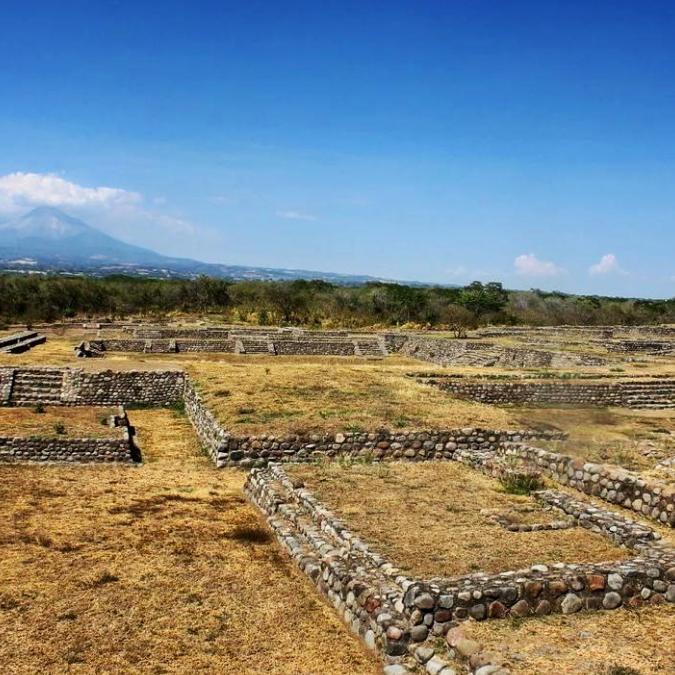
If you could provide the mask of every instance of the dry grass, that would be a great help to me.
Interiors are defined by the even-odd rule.
[[[0,467],[0,580],[0,659],[4,673],[296,673],[378,673],[382,668],[341,625],[332,608],[323,602],[307,579],[283,555],[257,511],[242,496],[243,472],[217,471],[200,452],[186,419],[166,411],[134,411],[133,418],[146,463],[139,467],[98,467],[14,466]]]
[[[121,430],[110,428],[107,423],[109,416],[115,411],[109,408],[88,408],[44,407],[42,412],[38,412],[40,408],[12,407],[8,408],[0,407],[0,436],[36,436],[45,437],[58,436],[68,438],[112,438],[121,435]]]
[[[675,652],[673,648],[673,628],[675,624],[675,605],[669,604],[629,611],[625,609],[608,612],[583,613],[566,616],[558,615],[521,621],[472,622],[464,624],[468,636],[481,642],[487,650],[506,657],[510,672],[514,675],[582,675],[609,675],[611,666],[620,666],[633,669],[642,675],[675,673]]]
[[[511,533],[490,521],[487,514],[536,505],[532,498],[505,494],[496,481],[456,462],[428,462],[418,464],[400,463],[377,465],[306,465],[288,467],[292,475],[305,481],[309,489],[362,537],[400,566],[416,575],[449,576],[463,575],[478,570],[492,573],[527,567],[535,563],[612,561],[628,558],[630,553],[613,546],[603,537],[580,528],[555,531]]]
[[[366,361],[348,358],[236,357],[217,361],[191,361],[188,368],[206,396],[207,403],[224,425],[237,434],[273,433],[278,435],[306,431],[372,430],[383,427],[393,429],[455,428],[468,426],[494,428],[508,428],[509,420],[508,413],[495,407],[464,401],[455,401],[439,390],[422,385],[404,375],[407,371],[419,367],[419,363],[393,356],[385,361]]]
[[[631,410],[619,408],[565,408],[547,407],[511,408],[510,411],[516,420],[516,426],[524,425],[541,430],[561,430],[570,434],[567,441],[544,444],[551,449],[596,462],[618,465],[631,470],[643,470],[653,467],[657,461],[675,455],[675,417],[672,410]]]

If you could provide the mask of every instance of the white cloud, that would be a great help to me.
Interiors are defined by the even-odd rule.
[[[316,221],[317,217],[314,215],[294,210],[288,210],[284,211],[277,211],[276,214],[279,217],[284,219],[311,222]]]
[[[145,201],[140,193],[112,187],[87,187],[67,180],[56,174],[44,173],[16,172],[0,176],[0,214],[15,216],[38,206],[50,206],[59,208],[101,230],[126,241],[177,254],[187,254],[185,235],[196,235],[204,232],[177,214],[168,213],[162,208],[166,206],[166,200],[161,197]],[[198,239],[190,236],[190,241]]]
[[[554,277],[563,274],[565,270],[554,263],[550,261],[539,260],[533,253],[518,255],[514,261],[514,266],[517,274],[522,276],[539,277]]]
[[[0,176],[0,210],[11,212],[21,211],[34,206],[43,205],[58,207],[104,207],[125,206],[138,204],[142,199],[140,194],[117,188],[105,187],[85,187],[66,180],[55,174],[47,174],[17,172]]]
[[[590,275],[605,275],[614,273],[617,274],[626,274],[620,267],[617,258],[614,254],[609,253],[602,256],[599,262],[590,266],[589,271]]]

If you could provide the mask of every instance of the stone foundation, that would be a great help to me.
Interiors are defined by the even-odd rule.
[[[135,463],[141,461],[140,451],[134,441],[134,429],[130,425],[126,412],[122,407],[118,414],[111,416],[109,424],[111,428],[111,438],[23,437],[0,437],[0,462],[56,462],[79,463]]]
[[[658,379],[652,378],[642,381],[635,380],[592,383],[588,382],[576,383],[561,381],[538,381],[534,382],[512,381],[461,380],[453,378],[428,378],[427,382],[459,398],[490,404],[542,404],[587,405],[608,407],[613,406],[636,408],[675,408],[675,379]]]
[[[352,631],[361,636],[367,646],[381,653],[390,673],[401,673],[418,668],[418,662],[433,663],[433,672],[440,673],[450,667],[447,654],[438,653],[438,640],[446,637],[452,646],[451,627],[470,617],[479,620],[558,613],[569,614],[582,610],[612,610],[625,605],[633,607],[646,603],[675,602],[675,552],[658,541],[658,535],[648,528],[634,524],[623,516],[579,502],[562,493],[543,491],[539,496],[582,526],[609,537],[616,543],[636,551],[636,557],[625,562],[590,564],[559,563],[490,575],[477,573],[456,578],[415,578],[401,574],[393,562],[372,551],[368,545],[353,533],[307,490],[291,481],[278,464],[264,469],[254,469],[249,475],[245,489],[248,496],[263,512],[282,545],[333,605]],[[424,646],[424,658],[416,658],[420,649],[414,645]]]
[[[264,466],[270,462],[308,462],[322,458],[350,457],[381,461],[393,460],[422,461],[433,459],[451,459],[458,448],[469,448],[495,452],[506,443],[528,440],[560,440],[566,437],[559,432],[505,431],[468,428],[451,430],[405,431],[397,432],[386,430],[329,434],[308,434],[279,437],[272,435],[248,436],[234,436],[220,424],[212,412],[207,409],[201,396],[192,382],[188,380],[185,389],[185,411],[203,445],[218,467],[236,467],[247,468]]]
[[[623,469],[587,462],[581,459],[518,443],[503,445],[497,452],[497,456],[512,457],[550,477],[563,485],[568,485],[582,492],[634,511],[642,516],[671,527],[675,527],[675,487],[656,481],[648,482],[638,475]]]
[[[0,368],[0,405],[33,405],[40,403],[47,405],[77,405],[98,406],[128,404],[159,406],[178,404],[184,399],[185,373],[175,370],[153,371],[89,371],[77,368],[46,368],[24,367],[20,368]]]
[[[589,355],[516,348],[468,340],[433,339],[416,337],[410,337],[401,349],[401,353],[411,357],[443,366],[460,365],[487,367],[496,366],[518,368],[544,367],[561,368],[575,366],[601,366],[607,363],[605,359]]]

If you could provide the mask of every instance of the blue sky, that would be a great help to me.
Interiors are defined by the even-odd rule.
[[[227,263],[303,268],[450,283],[496,279],[511,287],[662,297],[675,297],[675,2],[477,0],[341,2],[39,2],[4,0],[0,30],[0,215],[10,216],[37,203],[51,203],[121,238],[171,254]]]

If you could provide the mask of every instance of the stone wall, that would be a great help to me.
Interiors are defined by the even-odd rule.
[[[14,375],[14,368],[0,368],[0,405],[6,405],[8,402],[10,397]]]
[[[428,382],[457,397],[489,404],[563,404],[630,407],[635,408],[666,408],[675,407],[675,379],[649,379],[645,381],[633,381],[590,383],[572,383],[561,381],[515,382],[483,381],[460,381],[456,379],[429,379]]]
[[[41,437],[0,437],[0,462],[23,461],[95,463],[111,462],[134,463],[134,450],[128,438],[109,439],[90,438],[86,439],[51,438]]]
[[[306,333],[300,336],[289,334],[265,334],[242,336],[232,333],[225,339],[156,338],[138,339],[103,339],[91,341],[85,346],[88,350],[104,353],[111,352],[170,353],[193,352],[251,353],[263,353],[272,355],[343,356],[375,355],[384,357],[387,353],[384,338],[373,335],[359,337],[345,336],[326,337],[325,334],[314,335]]]
[[[451,430],[405,431],[398,432],[386,430],[329,434],[299,434],[280,437],[271,435],[234,436],[220,424],[212,412],[208,410],[201,396],[191,381],[187,380],[185,388],[185,410],[203,445],[218,467],[260,467],[272,462],[307,462],[323,457],[366,457],[375,461],[397,460],[420,461],[431,459],[451,459],[458,448],[489,450],[493,452],[506,443],[537,440],[560,440],[566,436],[558,432],[503,431],[468,428]]]
[[[214,415],[205,405],[200,394],[190,379],[186,378],[184,389],[184,403],[186,415],[193,426],[202,446],[208,453],[217,466],[224,466],[223,459],[228,457],[230,438],[229,432],[222,427]]]
[[[564,337],[570,335],[583,335],[587,337],[594,337],[609,338],[623,336],[652,336],[675,337],[675,326],[659,325],[642,325],[638,326],[622,325],[589,326],[577,325],[561,325],[559,326],[517,326],[487,327],[479,329],[475,332],[482,337],[496,337],[526,335],[540,335],[556,337]]]
[[[143,339],[177,339],[175,338],[206,340],[210,339],[227,340],[231,332],[229,329],[211,328],[184,328],[156,327],[147,326],[143,327],[129,327],[135,337]]]
[[[648,340],[619,340],[621,341],[604,342],[600,344],[609,352],[628,353],[666,354],[675,352],[675,342],[668,342]]]
[[[51,405],[96,405],[142,404],[150,406],[161,406],[179,403],[183,400],[183,393],[186,375],[179,370],[119,371],[108,370],[100,371],[90,371],[77,368],[54,368],[20,367],[18,368],[0,368],[0,405],[28,405],[41,402]],[[34,380],[34,396],[31,387],[21,393],[21,400],[14,400],[18,393],[12,383],[23,373],[30,372]],[[47,401],[44,397],[45,390],[40,383],[40,376],[47,378],[57,378],[57,383],[50,382],[49,386],[54,387]]]
[[[235,339],[202,339],[198,340],[194,339],[103,339],[89,342],[91,347],[102,352],[128,352],[161,353],[198,352],[212,352],[235,353]]]
[[[64,384],[61,398],[63,403],[71,405],[89,405],[138,404],[152,406],[161,406],[179,403],[183,400],[185,381],[185,374],[181,371],[170,370],[166,371],[87,371],[80,369],[65,369]]]
[[[304,487],[289,480],[280,465],[271,465],[265,469],[254,469],[249,475],[245,489],[248,496],[263,512],[279,540],[299,566],[328,598],[344,621],[371,648],[381,653],[387,665],[385,673],[402,673],[417,670],[422,662],[430,673],[452,672],[447,660],[456,647],[453,625],[470,617],[476,620],[514,618],[555,613],[571,614],[583,610],[611,610],[623,606],[675,602],[675,551],[661,542],[655,532],[644,526],[637,526],[622,516],[575,500],[564,494],[550,491],[541,494],[541,498],[574,519],[577,525],[591,529],[636,552],[636,557],[626,561],[594,564],[558,563],[551,565],[535,564],[528,568],[489,575],[480,572],[455,578],[418,578],[402,575],[395,562],[371,550],[368,544],[353,533]]]
[[[141,458],[140,451],[134,441],[134,428],[130,425],[126,411],[121,406],[118,412],[109,418],[110,438],[81,438],[22,436],[18,437],[0,437],[0,463],[25,461],[38,462],[101,463],[131,463],[140,462]]]
[[[607,364],[604,359],[589,355],[505,347],[498,345],[467,340],[457,340],[410,337],[402,348],[401,353],[414,358],[442,365],[495,366],[519,368],[530,367],[544,367],[561,368],[573,366],[599,366]]]
[[[393,566],[380,556],[371,553],[359,538],[351,535],[341,524],[306,491],[295,489],[286,475],[279,467],[272,466],[263,470],[253,470],[249,475],[245,489],[247,495],[263,512],[280,542],[302,570],[316,585],[319,591],[327,597],[353,632],[362,638],[368,647],[393,660],[405,658],[410,637],[407,618],[399,608],[404,592]]]
[[[324,355],[335,356],[355,356],[355,350],[354,342],[350,340],[314,340],[305,339],[301,340],[290,340],[274,341],[274,348],[277,355],[301,355],[320,356]]]
[[[518,443],[507,444],[498,449],[498,454],[513,457],[536,468],[540,472],[551,477],[563,485],[568,485],[586,494],[598,497],[610,503],[624,507],[667,526],[675,527],[675,486],[657,481],[648,482],[640,476],[618,467],[613,467],[587,462],[581,459]]]

